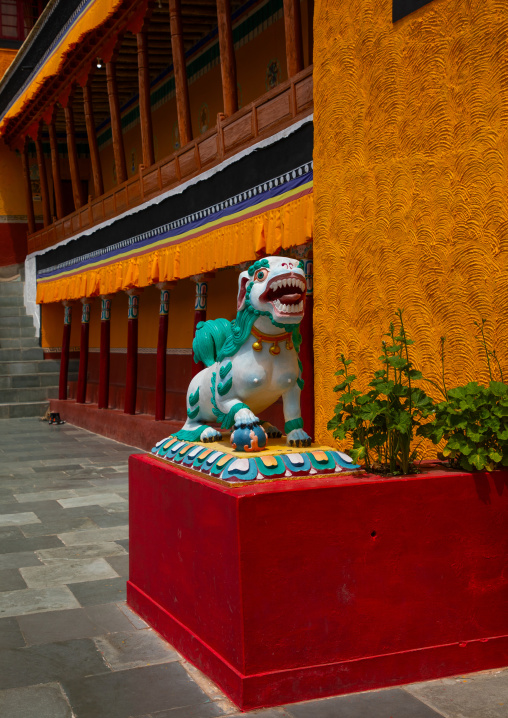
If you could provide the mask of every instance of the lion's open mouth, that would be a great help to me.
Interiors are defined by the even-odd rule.
[[[261,295],[260,300],[266,302],[271,302],[276,311],[280,314],[293,315],[303,313],[306,290],[306,284],[303,278],[292,274],[280,275],[271,280],[263,294]]]

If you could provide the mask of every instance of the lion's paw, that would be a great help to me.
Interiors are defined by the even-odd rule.
[[[302,429],[293,429],[287,436],[286,443],[291,446],[298,446],[306,447],[311,445],[312,441],[308,434]]]
[[[209,443],[222,440],[222,434],[213,428],[208,426],[200,435],[200,441],[204,443]]]
[[[251,427],[255,425],[259,425],[260,421],[258,417],[248,408],[241,408],[235,415],[235,421],[234,428],[245,427]]]
[[[278,428],[266,421],[261,423],[261,425],[264,429],[269,439],[270,438],[278,438],[282,437],[282,433]]]

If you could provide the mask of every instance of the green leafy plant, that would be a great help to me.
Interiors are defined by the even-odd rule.
[[[444,381],[444,338],[441,339],[442,349],[441,355],[443,370],[443,392],[445,399],[436,406],[434,420],[430,423],[420,426],[417,431],[417,435],[430,439],[435,444],[439,444],[444,438],[446,442],[441,455],[453,467],[459,467],[469,471],[485,469],[491,471],[502,466],[508,466],[508,386],[504,383],[502,370],[495,352],[488,349],[484,329],[486,320],[482,318],[481,322],[474,322],[480,331],[480,342],[485,352],[490,381],[487,387],[471,381],[467,385],[447,390]],[[491,370],[494,363],[497,367],[501,381],[495,381]]]
[[[422,421],[433,413],[434,407],[432,399],[419,387],[415,387],[414,382],[423,379],[422,373],[414,369],[409,357],[409,347],[414,343],[406,334],[401,309],[396,312],[399,323],[398,331],[392,322],[383,342],[381,361],[384,367],[374,373],[374,378],[369,384],[370,390],[365,393],[351,387],[357,376],[347,373],[352,361],[341,355],[342,368],[336,374],[340,379],[334,390],[341,393],[332,418],[328,424],[335,438],[343,440],[350,436],[354,443],[350,453],[355,460],[362,460],[366,468],[393,474],[405,474],[415,472],[416,449],[412,448],[411,444]]]

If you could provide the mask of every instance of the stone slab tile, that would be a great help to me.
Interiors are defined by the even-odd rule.
[[[78,497],[59,499],[58,501],[63,508],[73,508],[83,506],[88,506],[95,505],[104,506],[121,503],[124,509],[126,503],[122,498],[122,497],[115,493],[93,493],[87,496],[76,496]]]
[[[23,502],[21,503],[14,499],[11,493],[11,504],[4,503],[0,504],[0,510],[2,514],[9,513],[34,512],[42,521],[43,517],[58,516],[63,514],[63,508],[54,500],[48,500],[32,502]]]
[[[0,714],[6,718],[74,718],[66,697],[57,682],[36,686],[31,686],[19,689],[11,689],[0,691]]]
[[[185,706],[181,708],[172,709],[167,711],[163,711],[140,717],[141,718],[213,718],[226,714],[217,703],[210,702],[191,706]],[[254,715],[253,713],[244,714],[242,716],[249,718]],[[278,713],[276,718],[280,718],[288,714]],[[271,718],[268,714],[265,718]],[[263,715],[259,712],[259,716]]]
[[[20,574],[19,569],[15,568],[9,568],[7,569],[0,570],[0,593],[8,591],[14,591],[20,589],[26,589],[27,585]]]
[[[147,623],[125,603],[121,603],[123,604],[119,604],[119,608],[122,612],[136,629],[141,630],[149,627],[148,623]]]
[[[93,639],[95,644],[112,670],[116,671],[128,668],[135,668],[147,665],[153,665],[180,660],[180,655],[151,629],[145,629],[127,633],[115,633]]]
[[[74,595],[66,586],[55,587],[38,589],[27,589],[8,592],[0,593],[0,618],[27,614],[65,609],[80,608],[79,604]]]
[[[500,671],[494,671],[487,673],[474,674],[411,685],[405,687],[408,692],[448,718],[508,718],[508,669]]]
[[[359,693],[284,706],[285,711],[293,718],[415,718],[443,718],[442,714],[432,709],[402,689],[389,689],[385,690]]]
[[[125,578],[116,578],[112,579],[99,580],[72,584],[67,585],[82,606],[121,602],[126,600],[126,582]]]
[[[43,549],[35,552],[34,556],[38,557],[43,563],[48,564],[57,561],[57,562],[68,560],[101,557],[127,556],[125,549],[116,542],[105,542],[93,544],[79,544],[72,546],[64,546],[60,548],[50,549]],[[2,558],[0,555],[0,569],[2,566]]]
[[[123,631],[127,626],[132,631],[132,627],[117,608],[115,615],[111,615],[110,606],[106,604],[103,618],[98,614],[99,621],[93,619],[93,614],[82,608],[27,615],[17,617],[17,622],[28,645],[34,645],[59,642],[67,640],[96,637],[111,632],[111,629],[119,630],[120,625]]]
[[[61,679],[82,681],[85,676],[108,673],[109,669],[106,665],[92,640],[87,638],[55,643],[32,646],[16,649],[5,649],[2,656],[2,671],[0,671],[0,689],[6,689],[34,685],[56,681],[61,682]]]
[[[0,514],[0,527],[9,526],[14,526],[37,523],[41,523],[40,519],[32,512],[19,512],[21,513],[5,514]]]
[[[71,517],[63,515],[58,517],[47,519],[38,524],[32,524],[21,527],[22,534],[28,538],[40,536],[55,535],[72,530],[82,530],[97,529],[98,525],[90,517]]]
[[[37,567],[26,567],[19,570],[29,588],[42,588],[67,584],[112,578],[119,578],[117,573],[104,558],[87,558],[70,560],[60,563]]]
[[[107,633],[126,632],[131,632],[136,629],[115,603],[103,604],[85,606],[84,610],[92,622],[102,630],[97,635],[102,635]]]
[[[73,490],[65,489],[59,489],[55,490],[49,490],[37,492],[25,493],[18,493],[13,496],[20,503],[34,502],[63,499],[66,498],[75,497],[76,495]]]
[[[124,555],[120,555],[112,556],[107,557],[107,561],[117,573],[119,576],[128,577],[129,573],[129,558],[128,553]]]
[[[17,648],[25,646],[25,641],[17,621],[13,616],[9,618],[0,618],[0,650],[8,648]]]
[[[0,554],[11,554],[17,552],[24,553],[46,548],[55,548],[63,545],[61,541],[55,536],[42,536],[31,538],[25,538],[19,531],[19,536],[0,537]]]
[[[20,553],[4,554],[0,554],[0,571],[6,569],[15,568],[19,568],[27,566],[43,565],[34,552],[18,552]]]
[[[123,525],[104,529],[90,530],[71,532],[67,532],[57,535],[65,545],[70,545],[87,544],[106,541],[115,541],[128,539],[129,534],[128,525]]]
[[[98,516],[100,515],[94,516],[94,522],[101,528],[108,528],[118,526],[125,525],[128,520],[129,516],[128,511],[122,510],[120,511],[115,511],[111,513],[108,512],[104,515]]]
[[[161,665],[138,668],[101,675],[89,676],[80,681],[64,679],[63,685],[75,713],[80,718],[97,718],[104,715],[104,706],[107,705],[107,718],[127,718],[140,716],[174,708],[194,707],[208,703],[207,697],[196,684],[192,681],[179,663],[174,662]]]

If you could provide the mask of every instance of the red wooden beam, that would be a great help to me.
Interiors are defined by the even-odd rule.
[[[70,339],[71,332],[72,310],[72,305],[64,301],[64,321],[62,341],[60,366],[59,385],[59,400],[67,400],[67,395],[68,369],[69,361]]]
[[[82,298],[81,334],[78,379],[76,398],[76,403],[86,403],[87,376],[89,345],[89,332],[90,310],[90,301],[86,298]]]
[[[156,385],[156,395],[155,420],[165,420],[166,387],[166,356],[168,329],[168,323],[170,292],[170,288],[176,285],[176,282],[167,282],[156,285],[160,290],[159,328],[157,350]]]
[[[134,290],[126,290],[129,296],[128,319],[127,356],[126,379],[124,413],[134,415],[136,410],[137,380],[138,333],[139,295],[140,289]]]
[[[100,347],[99,383],[98,406],[99,409],[108,408],[109,400],[110,353],[110,327],[111,307],[112,301],[109,296],[101,296],[101,324]]]

